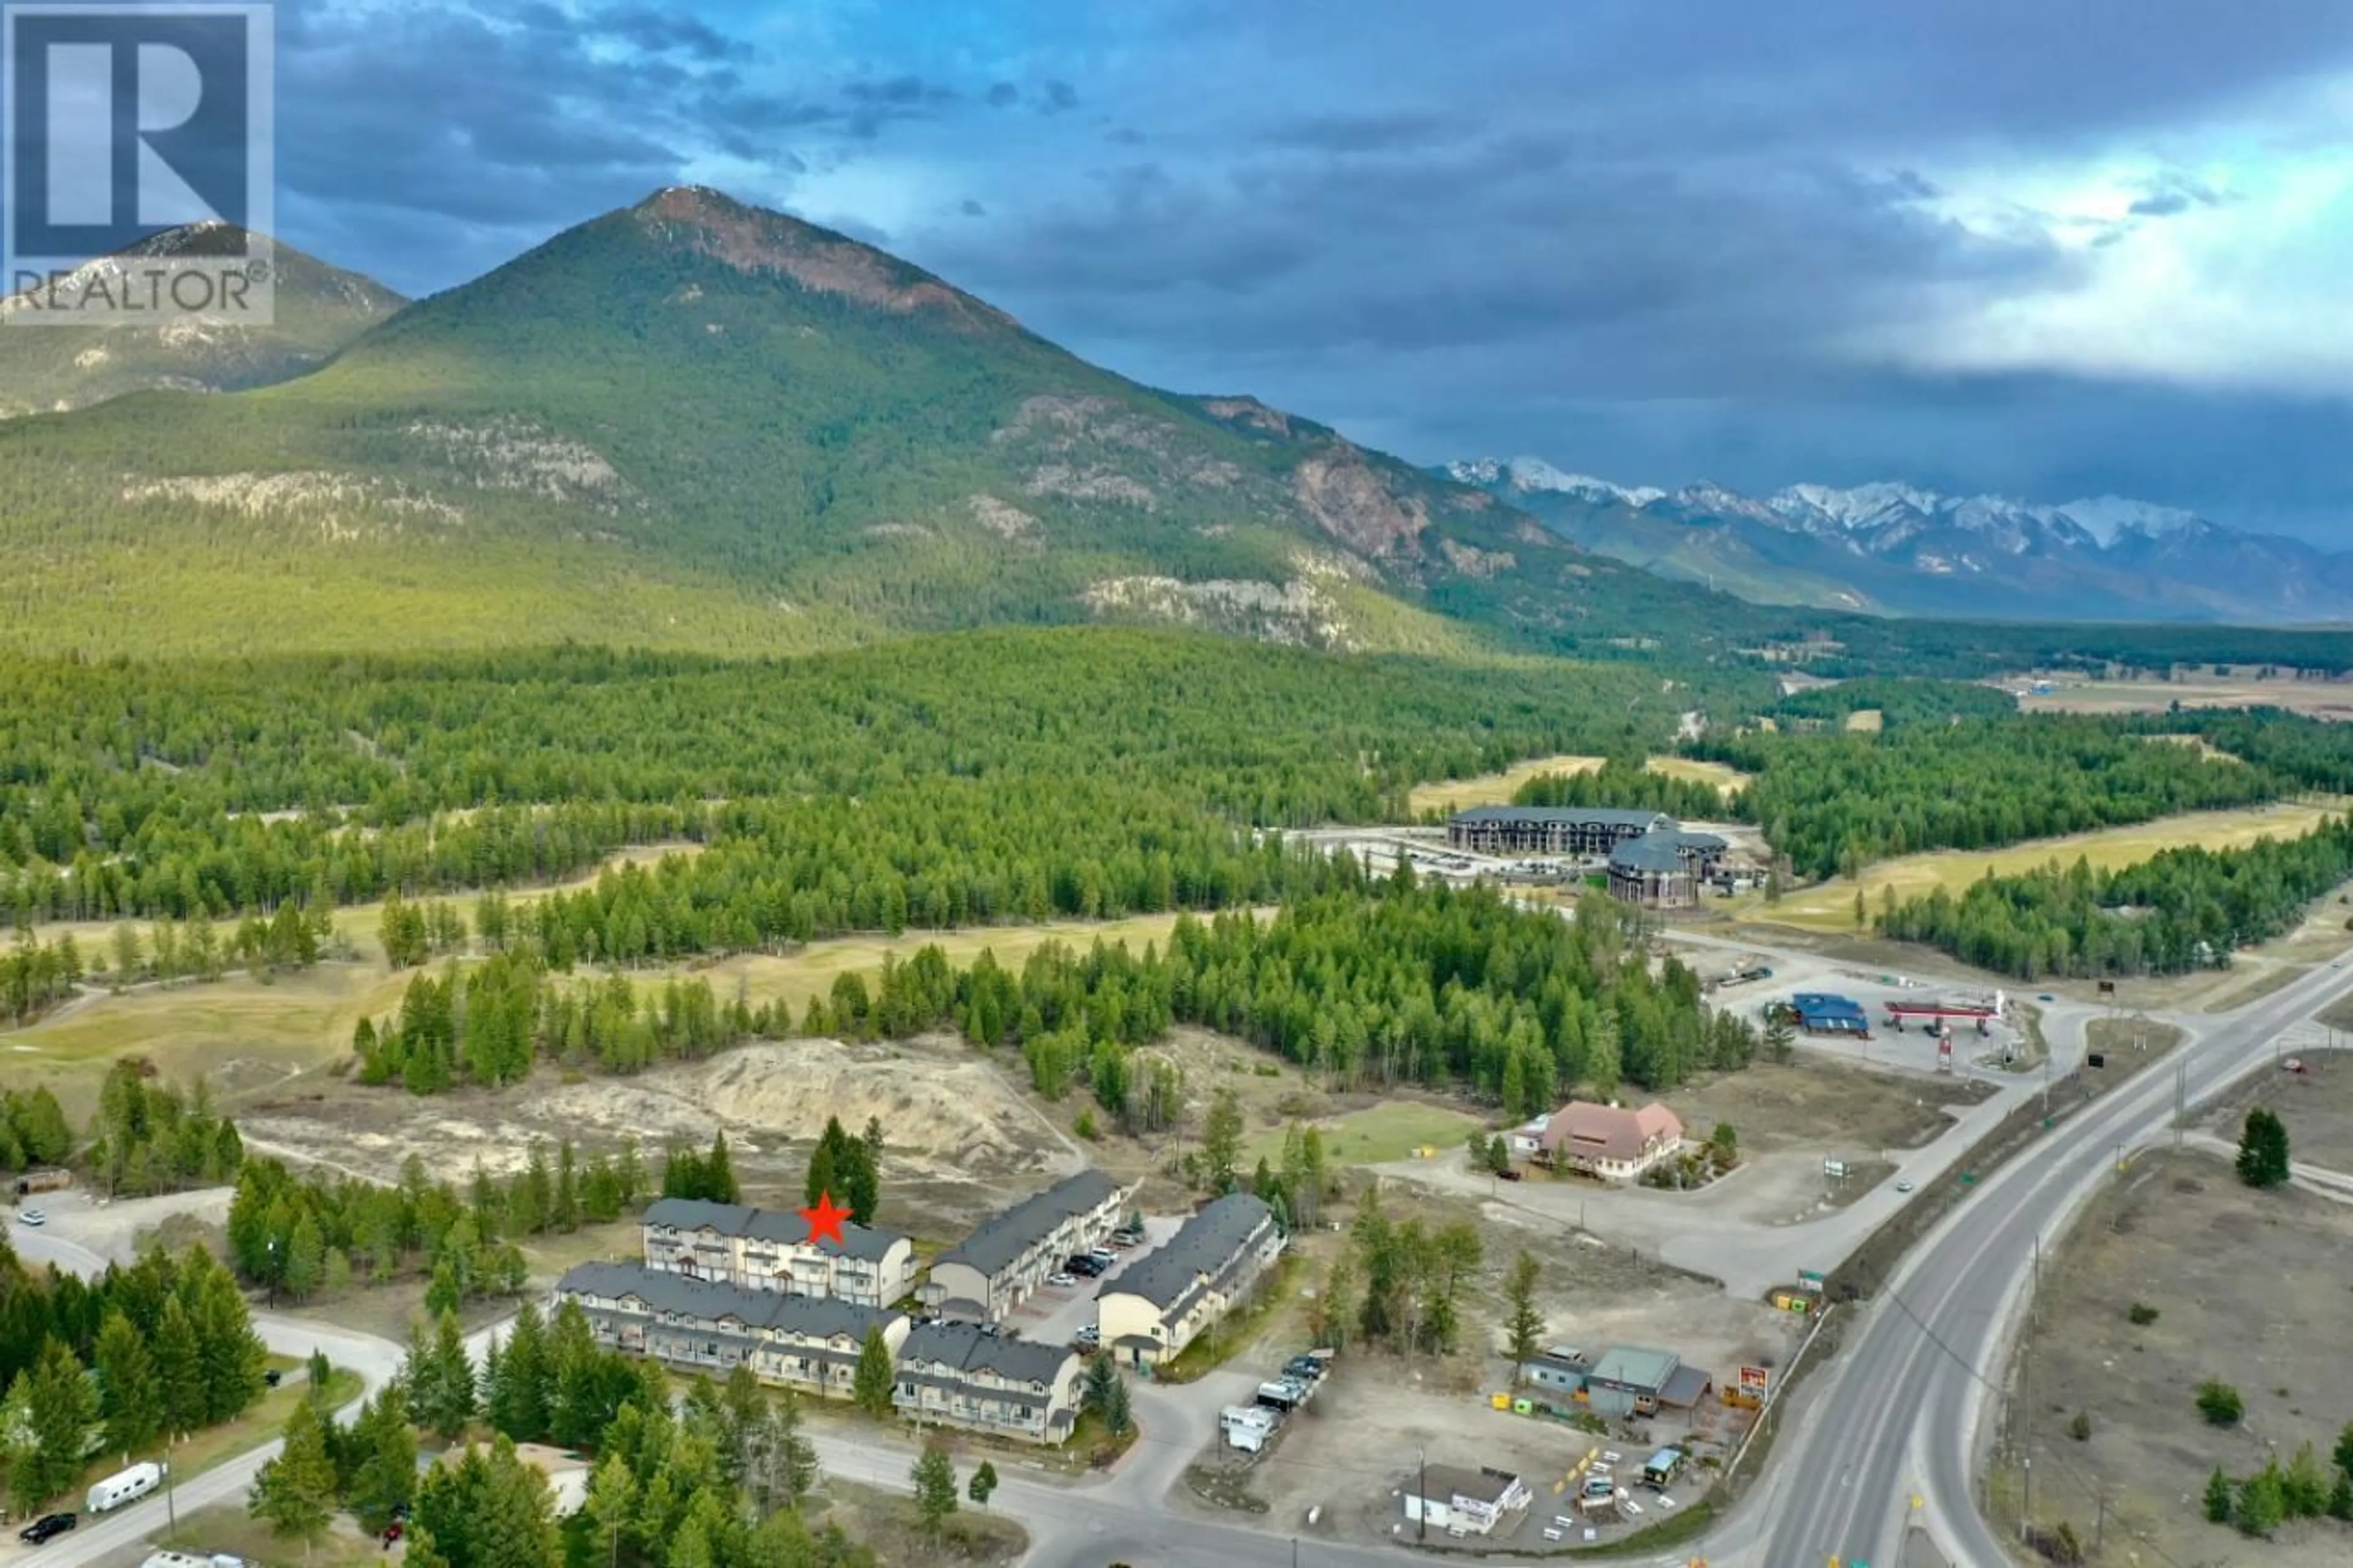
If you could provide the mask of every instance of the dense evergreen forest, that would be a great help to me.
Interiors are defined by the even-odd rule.
[[[1943,889],[1883,908],[1876,928],[1890,938],[1933,944],[1970,963],[2030,980],[2048,974],[2076,976],[2176,973],[2226,963],[2232,948],[2261,942],[2293,929],[2310,902],[2353,876],[2353,822],[2337,817],[2312,833],[2291,840],[2263,840],[2237,851],[2171,848],[2133,866],[2101,873],[2082,860],[2063,868],[2055,862],[2029,874],[1980,879],[1957,898]]]
[[[1736,793],[1730,795],[1712,784],[1647,770],[1641,758],[1610,758],[1600,768],[1582,773],[1547,773],[1530,779],[1514,794],[1514,804],[1539,806],[1603,806],[1659,811],[1679,818],[1703,820],[1739,819],[1744,807]]]
[[[1709,698],[1640,668],[1333,657],[1193,635],[1070,629],[913,640],[847,654],[752,664],[572,650],[446,661],[302,661],[239,665],[18,664],[0,690],[0,891],[24,918],[211,914],[569,876],[628,843],[733,836],[912,866],[940,849],[977,861],[1024,858],[1046,879],[1093,853],[1038,864],[1033,845],[1086,832],[1176,851],[1251,828],[1399,818],[1413,783],[1489,772],[1529,754],[1663,746],[1679,709]],[[1751,679],[1717,688],[1720,701],[1756,700]]]
[[[2191,747],[2157,743],[2126,721],[2101,717],[2039,716],[1914,725],[1881,734],[1794,735],[1756,731],[1689,742],[1684,750],[1758,775],[1740,795],[1739,812],[1762,826],[1767,840],[1805,876],[1849,875],[1873,860],[1930,848],[1981,849],[2042,837],[2143,821],[2177,812],[2244,805],[2297,793],[2298,780],[2231,758],[2205,756]]]
[[[133,1454],[239,1415],[263,1395],[267,1354],[235,1279],[199,1247],[181,1258],[155,1249],[131,1267],[112,1266],[93,1283],[55,1269],[27,1270],[0,1236],[0,1482],[17,1514],[31,1515],[83,1477],[93,1428],[116,1453]]]
[[[1490,889],[1457,889],[1398,879],[1299,898],[1268,919],[1240,912],[1177,921],[1166,950],[1098,942],[1083,953],[1060,942],[1040,946],[1015,973],[987,952],[959,972],[934,945],[886,963],[875,986],[846,972],[797,1025],[807,1035],[874,1039],[955,1027],[977,1046],[1020,1051],[1039,1091],[1054,1100],[1082,1085],[1114,1122],[1130,1129],[1165,1127],[1176,1095],[1145,1047],[1176,1022],[1194,1023],[1242,1037],[1336,1082],[1457,1087],[1521,1114],[1545,1107],[1578,1084],[1608,1095],[1622,1082],[1664,1091],[1699,1070],[1745,1066],[1757,1041],[1737,1018],[1702,1006],[1695,975],[1673,959],[1653,978],[1627,912],[1593,899],[1571,921],[1512,906]],[[552,970],[538,946],[527,943],[471,966],[412,979],[397,1016],[360,1022],[353,1039],[363,1079],[429,1094],[459,1082],[518,1082],[543,1058],[572,1070],[635,1071],[659,1059],[694,1059],[750,1037],[784,1036],[796,1023],[775,1006],[721,1002],[699,977],[639,988],[622,976],[574,981]]]

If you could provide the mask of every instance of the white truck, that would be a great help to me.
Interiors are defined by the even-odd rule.
[[[166,1473],[164,1465],[147,1460],[94,1483],[88,1492],[86,1502],[87,1510],[93,1513],[102,1513],[152,1493],[161,1485]]]
[[[142,1561],[139,1568],[248,1568],[244,1559],[235,1555],[223,1553],[197,1554],[165,1550],[152,1553]]]

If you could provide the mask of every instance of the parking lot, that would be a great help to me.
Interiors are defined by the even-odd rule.
[[[1065,1287],[1040,1286],[1007,1320],[1008,1326],[1018,1330],[1022,1338],[1046,1343],[1070,1343],[1082,1327],[1095,1323],[1095,1298],[1100,1289],[1168,1240],[1183,1223],[1180,1217],[1147,1216],[1145,1221],[1145,1241],[1124,1253],[1104,1275],[1094,1279],[1078,1277],[1073,1285]]]
[[[1938,1051],[1932,1021],[1908,1018],[1900,1030],[1887,1027],[1887,1003],[1922,1005],[1933,998],[1991,997],[1996,988],[1915,981],[1905,976],[1875,973],[1847,965],[1793,963],[1783,961],[1769,981],[1721,988],[1711,999],[1762,1027],[1766,1009],[1799,993],[1825,993],[1848,998],[1864,1009],[1870,1030],[1869,1038],[1799,1033],[1801,1045],[1808,1049],[1864,1064],[1932,1073],[1938,1071]],[[2032,997],[2009,992],[2007,1016],[1989,1021],[1985,1036],[1979,1036],[1974,1019],[1952,1018],[1952,1069],[1957,1076],[1994,1078],[2005,1081],[2014,1075],[2001,1071],[2004,1051],[2025,1049],[2015,1018],[2017,1005]]]

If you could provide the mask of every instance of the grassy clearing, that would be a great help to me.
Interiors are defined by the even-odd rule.
[[[939,946],[953,965],[968,964],[984,950],[993,950],[999,963],[1016,970],[1036,949],[1057,940],[1082,949],[1099,938],[1140,949],[1146,942],[1165,944],[1179,916],[1166,913],[1103,922],[1064,921],[1029,926],[979,927],[945,931],[911,931],[900,937],[858,936],[816,942],[787,955],[750,954],[726,959],[692,972],[706,976],[720,997],[732,998],[740,985],[754,1002],[781,998],[799,1013],[812,997],[828,991],[840,973],[878,974],[887,956],[904,960],[927,944]]]
[[[1457,811],[1478,805],[1508,804],[1518,789],[1531,779],[1547,773],[1583,773],[1599,769],[1605,759],[1599,756],[1562,754],[1523,761],[1499,773],[1466,779],[1439,782],[1416,786],[1409,795],[1409,808],[1416,817],[1428,811]]]
[[[227,1502],[181,1515],[177,1531],[158,1531],[153,1540],[159,1545],[195,1554],[226,1553],[266,1568],[362,1568],[386,1560],[376,1542],[363,1537],[346,1516],[307,1552],[301,1542],[277,1539],[268,1525],[249,1516],[242,1506]]]
[[[1440,782],[1415,786],[1409,797],[1409,811],[1417,817],[1430,810],[1451,812],[1479,805],[1509,804],[1520,787],[1535,777],[1549,773],[1583,773],[1598,770],[1605,760],[1597,756],[1566,754],[1527,760],[1503,771],[1469,779]],[[1712,784],[1726,793],[1746,784],[1750,776],[1724,763],[1665,755],[1648,758],[1646,769],[1668,776]]]
[[[1956,896],[1989,871],[1998,876],[2022,874],[2054,859],[2065,866],[2084,858],[2096,869],[2111,869],[2145,861],[2165,849],[2193,845],[2215,850],[2243,847],[2262,838],[2299,837],[2346,808],[2343,802],[2322,805],[2293,803],[2178,815],[2142,824],[2038,840],[1987,851],[1938,850],[1898,858],[1869,867],[1857,879],[1838,879],[1788,895],[1768,910],[1753,895],[1737,908],[1740,914],[1778,923],[1827,930],[1851,930],[1853,925],[1853,897],[1859,882],[1873,910],[1877,910],[1883,888],[1894,887],[1899,900],[1925,894],[1940,886]]]
[[[879,1561],[886,1564],[944,1563],[1011,1564],[1028,1555],[1029,1533],[1011,1517],[972,1504],[963,1492],[978,1463],[975,1455],[962,1451],[955,1434],[946,1436],[955,1465],[960,1505],[935,1539],[925,1531],[912,1497],[828,1474],[824,1480],[821,1499],[808,1510],[812,1524],[836,1523],[852,1539],[873,1549]]]
[[[1881,732],[1884,727],[1884,715],[1882,710],[1860,709],[1849,712],[1844,718],[1841,728],[1847,732]]]
[[[1646,770],[1667,777],[1715,784],[1721,793],[1728,794],[1747,784],[1754,776],[1722,763],[1674,756],[1652,756],[1646,761]]]
[[[1395,1100],[1311,1122],[1321,1131],[1327,1161],[1339,1164],[1381,1164],[1414,1158],[1417,1148],[1434,1147],[1439,1157],[1461,1153],[1470,1129],[1484,1125],[1482,1119],[1457,1109],[1413,1100]],[[1279,1165],[1286,1130],[1275,1128],[1246,1140],[1241,1155],[1244,1169],[1252,1169],[1261,1156]]]

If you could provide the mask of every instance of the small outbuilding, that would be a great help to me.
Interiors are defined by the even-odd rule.
[[[1445,1530],[1451,1535],[1490,1535],[1506,1514],[1526,1507],[1534,1496],[1515,1473],[1490,1467],[1476,1469],[1432,1464],[1411,1474],[1402,1493],[1406,1521]]]
[[[1850,997],[1830,994],[1800,993],[1791,996],[1788,1010],[1799,1027],[1810,1035],[1868,1037],[1870,1033],[1866,1011]]]

